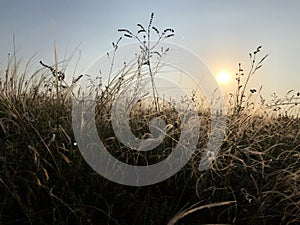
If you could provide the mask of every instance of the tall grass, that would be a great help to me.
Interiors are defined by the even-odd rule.
[[[30,75],[28,71],[30,60],[23,71],[19,70],[21,61],[17,61],[17,56],[13,55],[8,58],[8,64],[0,76],[0,224],[150,224],[205,224],[209,223],[238,224],[300,224],[300,118],[284,113],[280,115],[272,113],[275,106],[262,104],[259,110],[251,108],[251,98],[246,98],[248,77],[241,88],[239,83],[237,92],[232,97],[237,100],[229,105],[228,125],[223,145],[210,170],[199,172],[198,167],[202,152],[207,142],[210,112],[204,107],[199,107],[199,118],[202,128],[196,154],[182,170],[171,178],[155,185],[143,187],[132,187],[115,184],[105,179],[93,171],[83,159],[76,145],[72,130],[71,108],[73,86],[82,76],[73,79],[70,85],[64,83],[57,59],[52,67],[41,61],[42,68]],[[97,116],[97,126],[101,126],[99,133],[107,148],[118,158],[128,163],[141,165],[156,162],[167,156],[177,143],[180,132],[180,121],[176,112],[171,106],[154,99],[155,105],[150,105],[143,101],[139,102],[133,107],[130,117],[131,130],[140,138],[147,138],[149,121],[154,115],[163,117],[171,126],[166,139],[154,152],[143,154],[127,149],[115,138],[110,122],[110,117],[105,110],[109,110],[116,91],[120,86],[119,80],[111,77],[109,89],[92,89],[99,91],[99,98]],[[278,101],[276,107],[282,106]],[[153,89],[155,95],[155,83]]]

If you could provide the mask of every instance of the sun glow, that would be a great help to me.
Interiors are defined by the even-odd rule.
[[[231,78],[231,76],[229,72],[225,71],[222,71],[218,73],[216,78],[219,83],[222,84],[228,84],[230,82]]]

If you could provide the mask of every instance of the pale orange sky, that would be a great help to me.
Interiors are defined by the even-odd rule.
[[[98,1],[94,0],[88,1],[79,0],[71,1],[39,1],[33,0],[23,1],[11,0],[1,2],[0,15],[0,28],[1,32],[0,49],[0,57],[1,67],[5,65],[8,53],[12,51],[12,37],[15,33],[17,52],[25,61],[38,51],[35,66],[39,68],[38,60],[43,60],[49,64],[53,63],[53,29],[55,29],[59,57],[62,61],[67,48],[69,56],[79,46],[78,52],[73,56],[77,59],[80,49],[81,55],[78,73],[84,71],[91,62],[111,49],[111,42],[117,40],[120,35],[117,31],[118,28],[127,28],[135,31],[137,23],[147,24],[151,12],[155,12],[155,23],[158,28],[162,29],[170,27],[175,29],[175,36],[170,42],[184,46],[197,54],[208,66],[214,75],[221,70],[226,70],[234,75],[238,68],[238,63],[241,62],[246,72],[250,66],[248,52],[255,50],[258,45],[263,45],[261,56],[268,53],[270,54],[263,66],[249,83],[249,88],[258,88],[263,84],[263,94],[267,97],[275,92],[282,97],[289,89],[300,90],[299,74],[300,68],[299,58],[300,46],[300,32],[299,28],[300,14],[300,2],[295,0],[283,1],[243,1],[231,0],[226,2],[221,0],[203,1],[192,0],[188,1],[157,1]]]

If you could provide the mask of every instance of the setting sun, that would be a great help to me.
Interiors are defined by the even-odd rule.
[[[218,73],[216,78],[218,82],[222,84],[226,84],[230,82],[231,76],[229,72],[225,71],[222,71]]]

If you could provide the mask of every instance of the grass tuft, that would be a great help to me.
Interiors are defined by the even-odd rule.
[[[228,116],[224,142],[216,159],[209,170],[199,172],[198,167],[202,152],[206,145],[210,127],[210,113],[207,107],[200,105],[198,113],[201,126],[201,131],[196,153],[186,166],[178,173],[169,179],[154,185],[143,187],[132,187],[115,184],[95,173],[82,158],[73,135],[71,114],[74,85],[85,76],[79,75],[68,85],[64,79],[65,74],[60,72],[57,57],[53,67],[41,62],[42,68],[31,74],[28,69],[32,59],[25,66],[25,71],[20,71],[20,62],[15,54],[8,56],[7,66],[0,74],[0,224],[108,224],[112,225],[129,224],[220,224],[300,224],[300,119],[295,112],[300,93],[296,91],[290,91],[284,99],[275,98],[272,104],[264,104],[263,98],[256,89],[251,89],[248,94],[247,84],[250,78],[261,66],[266,56],[256,62],[256,56],[261,50],[260,46],[250,55],[251,69],[244,83],[241,66],[237,75],[238,88],[228,103]],[[111,124],[110,111],[113,98],[135,78],[124,66],[123,72],[115,77],[110,77],[107,86],[102,85],[101,79],[91,82],[91,90],[97,93],[96,119],[100,137],[114,156],[127,163],[137,165],[148,165],[166,158],[179,141],[181,124],[178,112],[164,101],[158,98],[154,81],[155,70],[151,75],[154,99],[137,101],[130,113],[130,127],[136,136],[143,139],[149,137],[150,132],[148,124],[152,117],[159,117],[165,120],[168,130],[167,136],[162,144],[153,151],[140,153],[127,148],[115,137]],[[149,49],[147,38],[153,30],[159,39],[172,37],[174,30],[170,28],[161,31],[153,25],[153,13],[146,30],[142,24],[137,25],[139,29],[136,35],[127,29],[119,29],[123,36],[137,39],[143,48],[141,64],[150,67],[149,58],[152,53]],[[259,107],[253,107],[255,96],[261,100]],[[117,50],[120,40],[112,45]],[[193,102],[197,98],[193,95]],[[278,106],[282,108],[275,111]]]

